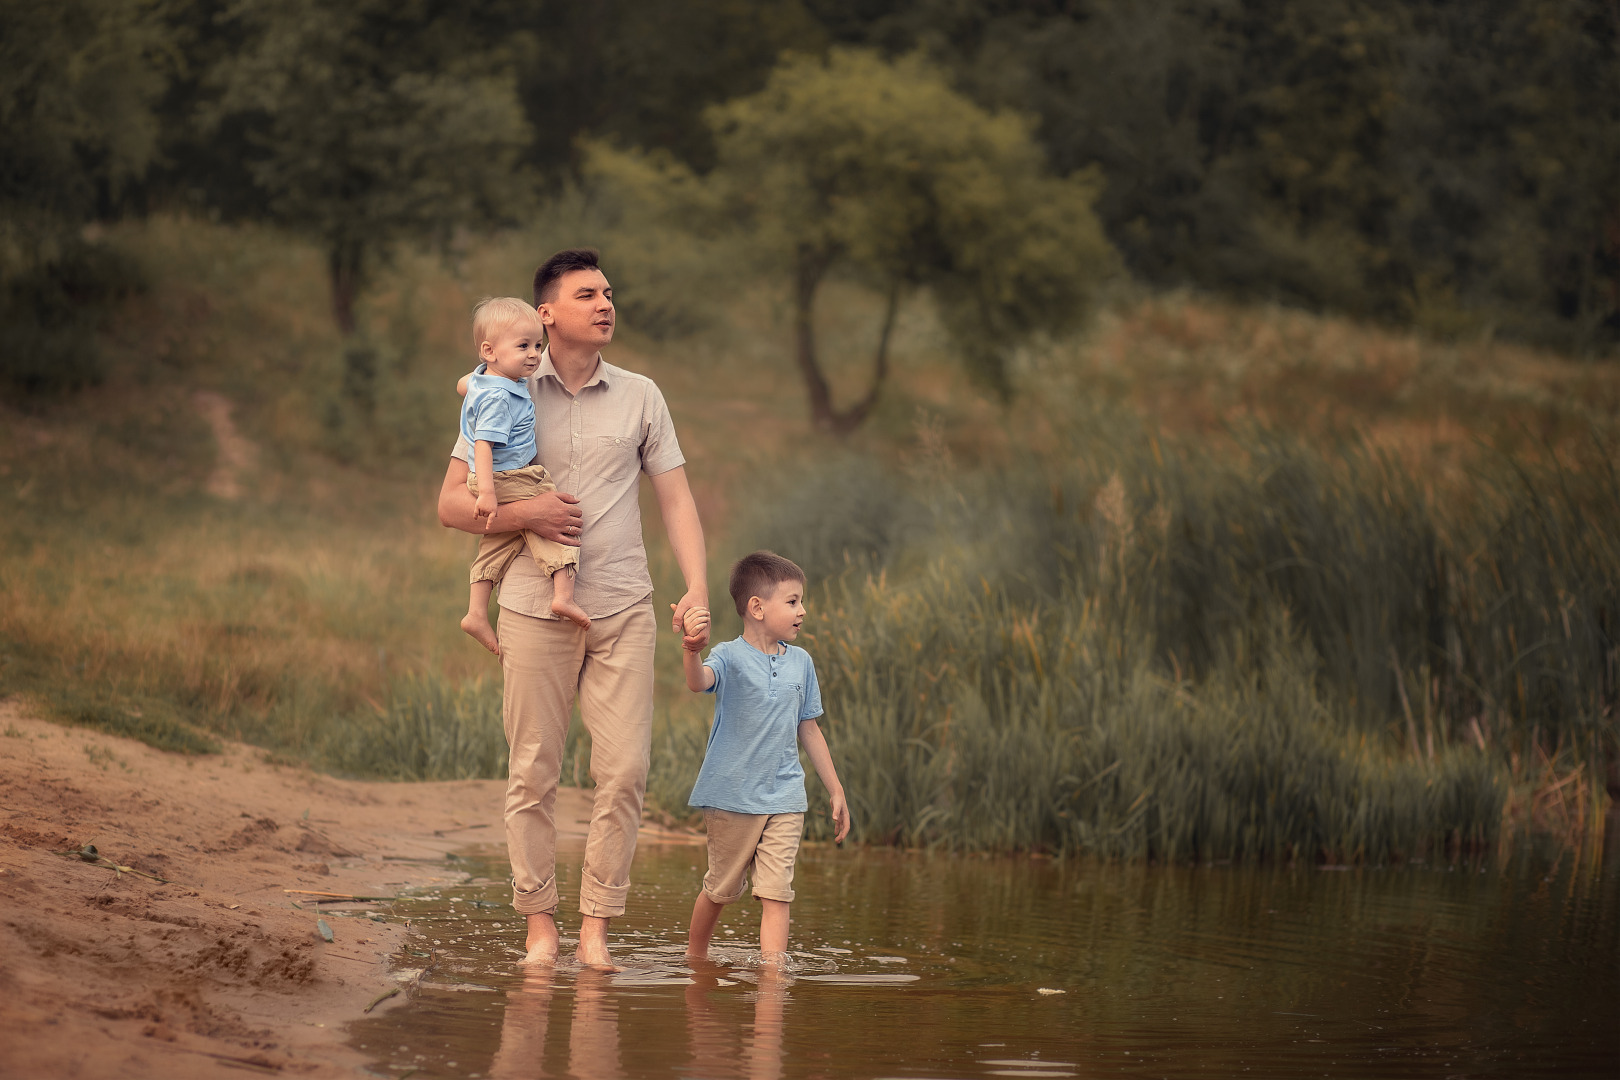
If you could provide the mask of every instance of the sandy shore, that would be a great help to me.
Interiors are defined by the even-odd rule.
[[[502,780],[399,784],[345,781],[267,762],[265,752],[238,743],[219,755],[187,758],[111,736],[32,719],[13,702],[0,706],[0,1077],[147,1077],[240,1076],[245,1072],[316,1077],[359,1076],[363,1057],[343,1044],[343,1026],[394,983],[388,961],[409,931],[399,924],[333,918],[334,943],[317,934],[318,909],[291,889],[378,896],[453,878],[437,859],[454,850],[501,842]],[[557,810],[560,839],[584,838],[590,794],[563,788]],[[171,881],[170,885],[56,854],[89,844],[116,863]],[[675,837],[649,825],[643,839]]]

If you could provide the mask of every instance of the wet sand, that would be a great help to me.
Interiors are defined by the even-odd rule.
[[[241,1076],[245,1072],[316,1077],[359,1076],[364,1057],[343,1044],[343,1026],[394,983],[388,960],[409,932],[401,924],[327,916],[336,941],[322,941],[312,898],[287,889],[390,896],[404,889],[459,878],[440,861],[447,852],[502,843],[502,780],[399,784],[337,780],[297,767],[270,764],[263,750],[230,743],[222,754],[194,758],[163,752],[129,740],[34,719],[13,701],[0,705],[0,1076],[161,1077]],[[590,793],[564,788],[558,794],[559,839],[583,839],[590,808]],[[166,884],[54,853],[93,843],[105,858],[173,883]],[[644,840],[668,836],[648,825]],[[404,999],[400,994],[377,1007],[386,1010]]]

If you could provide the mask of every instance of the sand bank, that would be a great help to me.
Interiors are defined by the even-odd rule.
[[[388,960],[409,933],[401,924],[328,917],[336,941],[321,940],[311,897],[287,889],[383,896],[456,878],[439,860],[448,852],[502,842],[502,780],[401,784],[337,780],[302,768],[271,764],[262,750],[231,743],[220,756],[184,757],[111,736],[32,719],[14,703],[0,702],[0,1074],[9,1077],[169,1077],[267,1075],[354,1077],[365,1059],[343,1044],[343,1025],[393,984]],[[560,839],[583,839],[590,808],[589,792],[561,789],[557,811]],[[89,844],[115,863],[170,881],[170,885],[54,853]],[[650,825],[643,839],[674,837]]]

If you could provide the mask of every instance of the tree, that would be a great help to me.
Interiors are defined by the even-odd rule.
[[[443,5],[383,0],[246,0],[232,11],[248,28],[248,46],[238,55],[225,56],[212,75],[219,94],[201,113],[210,129],[230,121],[244,123],[253,153],[249,174],[265,194],[270,220],[317,240],[326,252],[334,319],[346,335],[355,329],[354,304],[369,272],[401,242],[445,242],[457,226],[478,226],[516,219],[527,186],[514,165],[533,137],[517,97],[513,67],[532,52],[532,42],[520,33],[478,41],[471,23],[442,12]]]
[[[1113,255],[1091,211],[1096,186],[1088,176],[1052,177],[1025,117],[985,111],[951,90],[940,72],[916,56],[888,62],[868,51],[835,49],[824,58],[785,58],[762,90],[708,110],[718,164],[702,178],[668,158],[647,158],[595,146],[586,168],[593,180],[631,185],[638,197],[658,199],[690,223],[710,222],[740,233],[792,288],[794,354],[817,426],[836,432],[853,431],[873,409],[887,377],[889,341],[900,300],[911,290],[928,289],[971,371],[1004,394],[1008,390],[1005,362],[1011,350],[1041,332],[1062,332],[1084,317],[1092,289],[1113,266]],[[817,350],[814,315],[817,292],[833,272],[853,273],[885,297],[885,314],[873,357],[869,387],[855,403],[837,410]]]
[[[158,155],[159,129],[153,110],[168,81],[172,60],[171,43],[156,3],[105,4],[81,0],[9,0],[0,7],[0,269],[0,378],[27,392],[76,385],[93,372],[93,335],[102,302],[130,281],[132,273],[103,248],[84,239],[84,226],[111,211],[124,187],[139,179]]]

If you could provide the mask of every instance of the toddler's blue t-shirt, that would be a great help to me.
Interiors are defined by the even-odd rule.
[[[536,456],[535,411],[526,383],[487,373],[481,364],[477,372],[470,376],[461,414],[461,432],[468,442],[467,459],[469,468],[476,469],[474,442],[482,440],[492,443],[493,470],[497,472],[511,471],[532,464]]]
[[[714,646],[703,663],[714,672],[715,715],[704,760],[688,804],[748,814],[796,813],[808,810],[803,771],[798,755],[797,724],[823,714],[814,664],[807,651],[784,642],[781,654],[765,654],[741,637]]]

